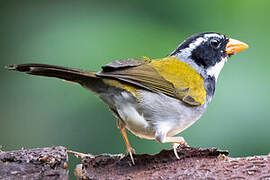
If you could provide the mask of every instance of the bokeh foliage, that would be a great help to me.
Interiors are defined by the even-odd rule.
[[[91,70],[99,70],[100,66],[117,59],[148,57],[157,58],[166,56],[182,41],[193,33],[208,31],[215,31],[245,42],[251,45],[249,49],[231,58],[220,75],[215,96],[207,111],[202,118],[191,127],[181,134],[191,146],[204,147],[217,147],[230,150],[231,156],[243,156],[269,153],[270,101],[270,59],[269,51],[270,47],[270,10],[270,1],[233,0],[219,1],[213,0],[195,1],[165,0],[133,1],[125,1],[121,0],[107,1],[37,1],[2,1],[0,5],[0,79],[1,83],[0,104],[0,142],[4,150],[35,147],[42,147],[54,145],[63,145],[73,150],[97,154],[105,152],[110,153],[120,153],[125,151],[124,143],[116,126],[116,122],[107,107],[94,95],[81,87],[54,79],[30,76],[6,71],[3,67],[9,64],[15,64],[31,62],[53,64],[81,68]],[[130,140],[137,153],[156,153],[165,148],[170,148],[169,144],[160,144],[154,141],[143,140],[130,134]]]

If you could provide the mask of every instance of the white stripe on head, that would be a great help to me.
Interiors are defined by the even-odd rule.
[[[195,41],[191,42],[188,47],[185,48],[180,50],[180,54],[179,52],[175,55],[181,54],[181,57],[188,58],[190,58],[192,51],[195,49],[204,42],[205,42],[210,38],[215,38],[213,37],[219,38],[223,38],[223,35],[222,35],[215,33],[206,33],[208,34],[204,34],[202,37],[198,37]],[[178,46],[179,48],[181,45],[185,43],[185,41]]]
[[[200,66],[193,61],[191,56],[194,49],[195,49],[203,43],[207,41],[211,38],[216,38],[220,39],[225,38],[225,36],[217,33],[207,33],[202,36],[197,38],[192,42],[190,43],[188,47],[185,48],[180,50],[178,53],[173,55],[176,56],[182,61],[185,62],[195,69],[196,71],[204,77],[207,77],[208,75],[213,76],[217,79],[222,68],[227,60],[227,57],[223,58],[220,62],[216,63],[215,65],[210,67],[205,71],[205,69],[201,66]],[[178,46],[179,47],[186,42],[185,41]]]
[[[198,47],[202,42],[206,41],[207,40],[202,37],[197,38],[194,42],[193,42],[188,45],[190,46],[181,50],[181,56],[185,58],[189,58],[191,55],[192,51]]]
[[[195,49],[204,42],[205,42],[210,38],[216,37],[217,38],[221,38],[224,36],[216,33],[210,33],[208,34],[204,34],[204,36],[203,37],[199,37],[193,42],[188,45],[190,46],[181,50],[181,56],[185,58],[189,58],[190,57],[193,50]],[[181,42],[180,46],[182,44]]]
[[[204,34],[204,38],[208,39],[209,38],[214,38],[214,37],[222,39],[223,37],[224,39],[224,36],[216,33],[211,33],[207,34]]]
[[[207,74],[208,75],[213,77],[214,76],[217,81],[217,79],[224,65],[227,60],[227,57],[224,58],[223,57],[221,61],[217,63],[213,66],[210,67],[206,70]]]

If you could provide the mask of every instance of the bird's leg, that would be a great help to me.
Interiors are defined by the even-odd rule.
[[[126,150],[128,154],[129,154],[133,165],[135,165],[134,158],[133,160],[133,155],[131,154],[135,154],[135,150],[131,147],[127,136],[125,128],[125,124],[120,120],[118,120],[118,126],[120,130],[121,133],[126,145]]]
[[[174,153],[177,159],[180,159],[177,153],[177,147],[180,145],[188,147],[188,145],[183,137],[166,137],[164,142],[168,142],[173,143],[173,145]]]

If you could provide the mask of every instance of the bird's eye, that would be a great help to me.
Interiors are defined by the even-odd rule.
[[[219,48],[220,42],[218,39],[211,39],[210,41],[210,45],[215,49]]]

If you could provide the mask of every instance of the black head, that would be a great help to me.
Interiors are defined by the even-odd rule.
[[[207,68],[213,66],[219,62],[223,59],[228,57],[228,55],[226,52],[226,46],[229,40],[226,36],[218,33],[212,32],[205,32],[207,33],[198,34],[191,36],[178,46],[178,48],[169,55],[174,56],[181,56],[185,58],[189,58],[195,61],[196,64],[205,68]]]
[[[205,33],[197,34],[190,37],[180,44],[169,56],[176,56],[179,60],[187,63],[197,71],[204,79],[206,83],[206,90],[208,95],[211,96],[214,94],[216,81],[218,77],[220,72],[223,67],[229,56],[248,48],[248,45],[244,43],[237,40],[227,38],[226,36],[218,33],[212,32],[207,32]]]

